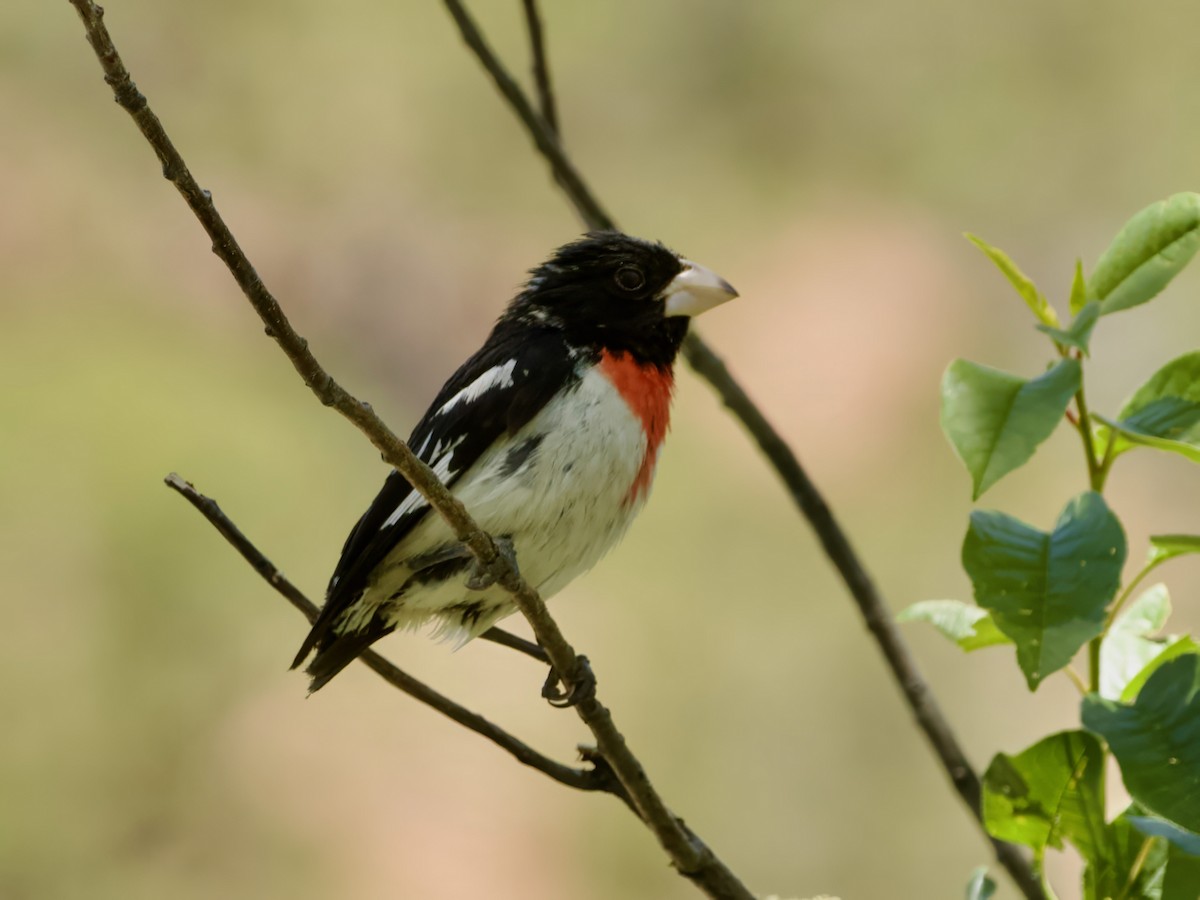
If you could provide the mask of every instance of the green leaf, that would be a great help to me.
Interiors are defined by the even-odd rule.
[[[1155,535],[1148,538],[1151,548],[1147,564],[1156,565],[1181,555],[1200,553],[1200,536],[1177,534]]]
[[[1200,351],[1193,351],[1169,362],[1151,377],[1125,404],[1119,413],[1116,422],[1099,417],[1106,425],[1118,432],[1115,454],[1140,444],[1179,453],[1200,462]],[[1110,435],[1101,434],[1100,440],[1113,439]]]
[[[949,366],[942,380],[941,427],[973,478],[973,499],[977,498],[1004,475],[1024,464],[1059,424],[1068,404],[1080,385],[1081,370],[1077,360],[1064,360],[1038,378],[1027,380],[1014,375],[959,359]]]
[[[1076,316],[1089,301],[1086,282],[1083,269],[1082,260],[1077,259],[1070,293],[1069,308],[1072,315]]]
[[[1162,886],[1162,900],[1196,900],[1200,895],[1200,834],[1188,831],[1162,819],[1153,816],[1135,815],[1139,811],[1135,804],[1125,813],[1124,818],[1145,837],[1160,838],[1169,844],[1165,862],[1166,868]]]
[[[1164,875],[1168,857],[1166,843],[1152,838],[1147,848],[1148,838],[1132,825],[1126,812],[1109,824],[1104,834],[1104,852],[1097,858],[1090,860],[1083,877],[1085,900],[1112,900],[1117,897],[1129,900],[1162,900]],[[1140,866],[1136,875],[1131,881],[1135,866]]]
[[[1113,454],[1123,452],[1131,446],[1145,446],[1181,455],[1195,462],[1200,462],[1200,448],[1192,444],[1158,437],[1129,428],[1122,423],[1111,420],[1106,417],[1094,414],[1094,417],[1117,433],[1118,445]]]
[[[983,777],[983,817],[988,833],[997,838],[1031,846],[1038,853],[1046,846],[1061,848],[1064,836],[1089,860],[1102,854],[1105,828],[1103,782],[1104,752],[1098,739],[1084,731],[1067,731],[1047,737],[1015,756],[996,754]]]
[[[1189,831],[1200,831],[1200,655],[1186,654],[1163,664],[1149,678],[1132,705],[1125,705],[1093,695],[1083,698],[1082,719],[1085,728],[1104,737],[1119,764],[1125,785],[1133,798],[1145,809]]]
[[[1172,844],[1168,852],[1168,858],[1161,900],[1196,900],[1200,895],[1200,857],[1185,853]]]
[[[994,895],[996,888],[996,883],[987,875],[987,866],[978,866],[972,873],[967,884],[966,895],[966,900],[990,900]]]
[[[1163,437],[1180,440],[1200,437],[1200,351],[1192,351],[1173,359],[1157,371],[1124,405],[1118,414],[1118,418],[1131,427]]]
[[[1171,611],[1171,605],[1168,591],[1164,584],[1159,583],[1148,588],[1123,610],[1115,620],[1110,633],[1123,633],[1145,637],[1153,635],[1164,627]]]
[[[1121,693],[1120,700],[1126,703],[1132,702],[1137,696],[1151,675],[1164,664],[1185,654],[1200,654],[1200,646],[1190,636],[1184,636],[1171,643],[1157,655],[1135,676],[1130,680]]]
[[[1085,305],[1067,329],[1054,328],[1043,324],[1034,327],[1050,336],[1057,344],[1076,348],[1086,355],[1089,353],[1089,343],[1092,332],[1100,314],[1100,304],[1091,301]]]
[[[897,622],[925,621],[932,625],[945,636],[951,639],[963,650],[968,652],[986,647],[1010,642],[1008,637],[1001,633],[985,610],[973,605],[954,600],[928,600],[915,603],[897,615]]]
[[[1001,250],[992,246],[973,234],[968,233],[964,235],[989,258],[1005,276],[1030,309],[1041,322],[1051,327],[1058,327],[1059,321],[1056,312],[1036,286],[1019,268],[1011,258]]]
[[[1121,613],[1103,639],[1100,654],[1100,695],[1108,699],[1119,699],[1129,683],[1178,638],[1151,639],[1165,624],[1171,609],[1169,596],[1165,585],[1157,584],[1145,591]]]
[[[1102,302],[1102,315],[1137,306],[1152,299],[1180,272],[1200,247],[1200,194],[1187,192],[1178,194],[1145,208],[1128,221],[1099,260],[1088,283],[1088,295]]]
[[[996,626],[1016,643],[1018,662],[1032,691],[1045,677],[1068,664],[1079,648],[1102,632],[1106,608],[1118,588],[1126,550],[1124,531],[1099,494],[1088,491],[1069,502],[1049,535],[1005,514],[992,511],[974,511],[962,551],[963,566],[972,580],[976,602],[992,613]]]
[[[1174,824],[1163,819],[1151,816],[1136,816],[1127,814],[1128,821],[1136,827],[1139,831],[1148,836],[1162,837],[1189,855],[1200,856],[1200,834],[1185,830]]]

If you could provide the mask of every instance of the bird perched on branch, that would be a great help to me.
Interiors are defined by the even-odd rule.
[[[546,599],[596,563],[621,537],[647,498],[668,424],[675,361],[691,318],[738,295],[725,280],[660,245],[615,232],[594,232],[558,249],[530,278],[499,319],[482,347],[447,381],[411,434],[408,446],[440,477],[533,587]],[[432,625],[437,636],[462,644],[517,609],[510,594],[487,578],[468,549],[399,472],[393,471],[372,504],[350,532],[327,590],[325,604],[292,665],[296,667],[316,651],[307,671],[315,692],[375,641],[396,629]]]

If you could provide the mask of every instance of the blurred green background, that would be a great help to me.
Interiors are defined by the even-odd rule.
[[[315,402],[262,330],[127,116],[115,106],[69,4],[0,3],[0,569],[4,574],[0,644],[0,898],[490,898],[532,900],[696,897],[617,801],[567,792],[354,667],[309,701],[302,676],[285,671],[305,626],[160,479],[174,469],[209,493],[298,584],[319,596],[346,532],[385,476],[377,454],[353,429]],[[969,480],[937,429],[938,378],[955,355],[1034,375],[1048,356],[1024,306],[959,232],[970,230],[1007,249],[1062,308],[1076,255],[1090,266],[1127,216],[1155,199],[1200,184],[1199,7],[1193,2],[729,2],[608,0],[605,4],[545,3],[566,144],[627,230],[663,240],[726,276],[743,296],[701,320],[702,330],[812,469],[895,609],[922,598],[970,596],[957,558],[969,508]],[[107,20],[134,76],[263,275],[328,368],[404,432],[443,379],[477,345],[527,269],[579,226],[435,0],[349,3],[110,0]],[[850,603],[772,474],[703,384],[685,374],[654,498],[622,547],[553,604],[565,632],[595,663],[601,694],[670,803],[756,891],[852,898],[954,898],[988,849],[931,759]],[[1006,648],[969,656],[911,625],[912,645],[976,763],[1077,722],[1077,695],[1061,676],[1030,696]],[[394,636],[381,649],[416,674],[566,760],[587,736],[576,719],[538,699],[542,669],[488,644],[451,651],[415,636]],[[1093,345],[1091,405],[1110,412],[1163,361],[1198,345],[1200,277],[1193,268],[1153,305],[1103,321]],[[1188,462],[1141,451],[1118,465],[1108,493],[1139,560],[1147,532],[1197,531],[1200,481]],[[1078,441],[1062,432],[984,499],[1043,528],[1085,483]],[[475,4],[497,48],[524,78],[528,65],[518,2]],[[1200,566],[1182,561],[1168,570],[1180,629],[1199,627]],[[1077,896],[1073,861],[1053,860],[1062,898]]]

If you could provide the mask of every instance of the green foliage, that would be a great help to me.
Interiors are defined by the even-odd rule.
[[[1115,442],[1112,451],[1114,455],[1137,446],[1148,446],[1181,454],[1200,463],[1200,351],[1186,354],[1172,361],[1162,368],[1125,403],[1115,420],[1101,418],[1108,430],[1101,430],[1101,439]]]
[[[1004,252],[990,245],[975,235],[969,233],[964,236],[986,254],[1008,280],[1040,322],[1049,327],[1057,327],[1059,323],[1058,316],[1045,297],[1036,286]]]
[[[1047,846],[1061,848],[1063,838],[1070,840],[1086,858],[1094,857],[1103,843],[1104,821],[1103,748],[1096,736],[1084,731],[1068,731],[1046,737],[1016,756],[996,754],[983,777],[983,816],[988,832],[998,838],[1032,847],[1038,856]]]
[[[949,365],[942,382],[941,426],[971,478],[973,499],[1028,460],[1063,422],[1079,434],[1090,490],[1069,501],[1052,530],[1046,533],[1004,512],[975,510],[962,546],[962,564],[972,582],[976,606],[948,599],[914,603],[899,620],[928,622],[966,651],[1011,642],[1030,691],[1055,672],[1065,672],[1082,692],[1081,730],[1067,730],[1044,738],[1016,755],[996,754],[983,777],[983,822],[992,836],[1031,847],[1040,873],[1045,852],[1070,843],[1084,859],[1083,895],[1090,900],[1193,900],[1200,895],[1200,644],[1189,635],[1164,634],[1173,606],[1164,583],[1136,591],[1151,572],[1170,560],[1200,553],[1200,535],[1175,534],[1152,536],[1142,567],[1122,583],[1127,544],[1121,524],[1101,495],[1117,459],[1138,446],[1170,451],[1200,463],[1200,350],[1164,364],[1113,416],[1093,413],[1085,400],[1085,366],[1093,333],[1110,313],[1141,306],[1157,296],[1200,249],[1200,194],[1183,192],[1133,215],[1103,254],[1089,278],[1077,261],[1067,302],[1072,318],[1066,326],[1037,286],[1005,253],[971,234],[967,237],[992,260],[1035,316],[1035,328],[1049,339],[1051,355],[1045,373],[1031,380],[960,359]],[[1106,764],[1110,751],[1136,804],[1111,822],[1104,819]],[[982,869],[973,875],[967,897],[986,897]],[[1081,656],[1086,676],[1074,667]]]
[[[1078,350],[1086,356],[1089,354],[1089,343],[1092,332],[1099,318],[1101,310],[1100,304],[1096,302],[1086,302],[1072,321],[1069,327],[1065,329],[1051,327],[1044,324],[1037,324],[1037,329],[1048,335],[1059,345],[1063,347],[1070,347]]]
[[[1088,296],[1101,301],[1103,315],[1137,306],[1151,300],[1179,273],[1200,247],[1200,194],[1190,193],[1178,194],[1150,206],[1135,215],[1122,229],[1099,260],[1088,283]]]
[[[1135,827],[1126,815],[1121,815],[1106,827],[1104,838],[1104,852],[1095,858],[1088,859],[1083,878],[1085,900],[1163,900],[1163,883],[1168,854],[1165,841],[1150,839]]]
[[[1044,533],[1004,513],[985,511],[973,512],[962,552],[963,565],[972,580],[977,604],[991,612],[997,628],[1015,642],[1020,666],[1032,691],[1045,677],[1067,665],[1081,646],[1102,633],[1106,608],[1117,592],[1126,549],[1122,528],[1099,494],[1089,491],[1068,503],[1051,534]]]
[[[1131,682],[1154,660],[1176,642],[1178,638],[1155,638],[1156,633],[1164,627],[1171,610],[1170,599],[1165,585],[1158,583],[1145,592],[1113,621],[1101,643],[1099,694],[1108,699],[1120,699]]]
[[[915,603],[898,615],[898,622],[925,621],[932,625],[942,634],[952,640],[962,649],[967,652],[1012,641],[998,629],[990,614],[981,608],[955,600],[929,600]]]
[[[1181,829],[1169,822],[1154,816],[1135,816],[1130,815],[1127,820],[1144,834],[1153,837],[1162,837],[1187,854],[1200,857],[1200,835],[1195,834]]]
[[[1162,838],[1167,845],[1162,894],[1163,900],[1193,900],[1200,895],[1200,836],[1183,830],[1169,822],[1153,816],[1127,815],[1125,819],[1141,833],[1149,838]]]
[[[1150,676],[1132,704],[1125,704],[1089,694],[1083,701],[1082,718],[1084,726],[1103,737],[1118,760],[1127,790],[1142,806],[1187,831],[1200,832],[1200,655],[1184,654],[1163,664]]]
[[[996,890],[996,883],[988,876],[986,867],[980,866],[973,871],[968,881],[965,896],[967,900],[991,900]]]
[[[1162,651],[1155,656],[1132,678],[1127,683],[1122,691],[1119,699],[1124,702],[1131,702],[1136,698],[1148,679],[1164,664],[1187,654],[1200,654],[1200,645],[1191,636],[1184,636],[1170,642]]]
[[[1156,565],[1174,557],[1187,554],[1200,553],[1200,536],[1190,535],[1157,535],[1150,537],[1151,550],[1148,565]]]
[[[1072,316],[1077,316],[1089,302],[1086,279],[1083,268],[1082,260],[1077,258],[1069,298],[1069,308]]]
[[[972,476],[974,483],[973,500],[977,498],[1003,476],[1027,462],[1037,448],[1056,428],[1080,383],[1080,364],[1074,360],[1064,360],[1041,376],[1031,380],[963,360],[955,360],[946,371],[942,384],[942,428]]]

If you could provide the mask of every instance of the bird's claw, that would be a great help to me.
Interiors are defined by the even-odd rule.
[[[554,708],[567,708],[575,706],[594,697],[596,689],[596,679],[586,656],[580,655],[577,659],[575,670],[569,680],[569,686],[563,689],[561,680],[553,668],[549,672],[541,692],[544,699]]]
[[[494,585],[498,579],[491,567],[484,564],[476,558],[465,580],[465,586],[471,591],[482,591]],[[514,572],[518,572],[515,549],[511,538],[499,537],[493,539],[498,553],[509,565]]]

